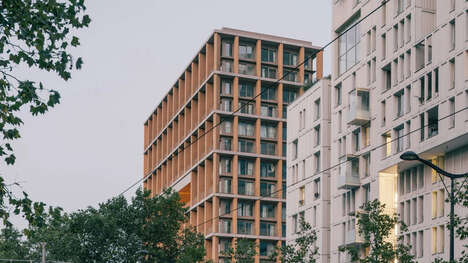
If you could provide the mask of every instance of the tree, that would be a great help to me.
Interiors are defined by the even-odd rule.
[[[402,263],[415,263],[414,256],[409,253],[410,247],[401,242],[401,236],[395,239],[397,244],[394,244],[392,237],[392,231],[398,223],[402,232],[406,231],[406,225],[398,219],[398,215],[395,213],[390,214],[385,212],[385,204],[381,204],[379,200],[375,200],[366,203],[361,206],[362,211],[358,212],[356,215],[359,229],[359,233],[363,239],[362,247],[346,246],[339,250],[348,252],[351,256],[351,260],[363,263],[371,263],[390,262],[396,259]],[[368,255],[363,255],[362,251],[369,251]]]
[[[231,258],[233,263],[252,263],[255,261],[255,257],[257,254],[257,246],[254,240],[239,238],[234,240],[234,246],[229,247],[222,251],[221,255]]]
[[[66,81],[71,78],[71,71],[81,69],[83,61],[79,56],[75,60],[69,50],[80,45],[79,39],[75,34],[77,30],[89,26],[91,19],[85,12],[86,8],[83,0],[47,1],[15,0],[1,0],[0,5],[0,133],[3,138],[0,144],[0,158],[11,166],[16,160],[11,142],[20,138],[19,127],[24,123],[18,113],[25,108],[34,116],[44,113],[60,102],[60,94],[56,88],[48,88],[44,83],[25,78],[19,74],[18,69],[36,70],[47,72],[54,72],[60,78]],[[26,193],[22,192],[19,196],[14,195],[10,185],[5,184],[4,178],[0,176],[0,221],[5,225],[9,225],[9,217],[11,210],[16,214],[23,214],[28,221],[33,222],[39,220],[44,211],[44,204],[40,202],[32,202]]]
[[[277,248],[271,257],[271,260],[276,260],[278,257],[282,263],[315,263],[316,261],[315,257],[318,252],[318,247],[316,246],[317,236],[316,232],[309,223],[307,223],[302,217],[300,220],[300,230],[298,233],[294,243],[288,244],[284,246]]]
[[[11,225],[4,228],[0,231],[0,258],[17,259],[24,259],[28,254],[28,248],[22,239],[22,233],[17,230]]]

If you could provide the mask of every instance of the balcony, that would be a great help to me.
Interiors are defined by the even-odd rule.
[[[348,246],[346,247],[353,246],[357,246],[363,243],[365,241],[359,233],[359,226],[356,219],[353,219],[348,222],[349,225],[345,235],[345,242],[344,246]]]
[[[367,123],[370,121],[369,100],[369,90],[366,88],[358,88],[349,93],[350,106],[348,115],[348,119],[347,123],[353,125],[362,125]]]
[[[351,189],[360,187],[360,180],[358,162],[360,161],[357,159],[355,159],[350,162],[346,162],[341,164],[340,173],[338,179],[338,189]]]

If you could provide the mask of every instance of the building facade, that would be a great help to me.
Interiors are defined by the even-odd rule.
[[[156,195],[170,186],[177,191],[189,209],[189,223],[205,236],[206,257],[216,262],[224,262],[223,250],[232,245],[235,238],[246,238],[254,240],[258,245],[258,255],[255,262],[268,262],[268,256],[285,238],[285,212],[286,142],[286,107],[303,92],[303,85],[322,77],[322,53],[309,42],[231,29],[215,30],[146,121],[144,127],[144,187]],[[307,63],[299,64],[308,56],[312,57]],[[276,80],[287,73],[283,81]]]
[[[317,233],[318,254],[316,260],[322,263],[329,262],[330,250],[330,171],[323,171],[330,166],[331,116],[330,102],[331,98],[331,87],[330,78],[325,77],[318,81],[306,91],[288,107],[288,132],[287,141],[288,145],[287,162],[288,173],[287,182],[287,242],[294,242],[300,229],[301,218],[309,223]]]
[[[332,33],[334,37],[346,32],[333,44],[331,90],[331,145],[330,230],[333,234],[330,238],[330,262],[350,262],[349,255],[338,250],[342,246],[358,246],[363,242],[357,230],[356,214],[363,203],[376,198],[386,205],[387,212],[397,212],[408,227],[408,231],[394,234],[403,237],[403,241],[413,247],[411,251],[419,262],[432,262],[437,256],[448,260],[449,250],[449,232],[447,228],[449,204],[444,201],[448,196],[440,179],[432,170],[415,162],[402,161],[399,157],[404,151],[411,150],[451,172],[460,173],[468,171],[468,109],[468,41],[468,2],[461,0],[391,0],[359,24],[353,27],[359,20],[381,5],[382,1],[344,0],[333,0]],[[456,240],[455,257],[460,256],[463,243]],[[460,207],[455,208],[460,217],[467,217],[468,211]]]

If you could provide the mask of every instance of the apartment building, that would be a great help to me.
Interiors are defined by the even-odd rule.
[[[432,170],[415,162],[402,161],[398,158],[404,151],[411,150],[451,172],[460,173],[468,171],[468,110],[464,110],[468,105],[468,2],[464,0],[391,0],[362,22],[353,27],[358,21],[378,7],[384,1],[352,0],[333,0],[332,32],[333,36],[346,32],[333,44],[331,90],[331,166],[339,165],[331,170],[330,189],[331,211],[330,262],[350,262],[349,255],[338,251],[341,246],[358,246],[363,242],[357,230],[356,214],[363,203],[376,198],[386,205],[387,212],[397,212],[408,225],[408,231],[395,233],[406,243],[412,246],[412,252],[419,262],[432,262],[437,256],[448,260],[449,250],[449,232],[447,228],[449,206],[444,200],[448,197],[442,182]],[[456,240],[455,257],[459,256],[462,249],[462,242]],[[457,206],[455,211],[463,217],[468,215],[468,211]]]
[[[310,87],[307,91],[288,107],[288,122],[287,141],[288,145],[287,160],[287,193],[286,197],[287,203],[287,242],[294,242],[300,229],[301,218],[309,223],[317,233],[318,255],[316,256],[317,262],[330,262],[330,172],[324,170],[330,166],[330,142],[331,110],[330,105],[331,95],[331,84],[329,76],[320,80]]]
[[[206,257],[216,262],[227,262],[222,252],[237,238],[254,239],[258,246],[258,255],[255,262],[269,262],[268,257],[275,247],[285,241],[285,211],[286,143],[286,107],[303,92],[303,85],[322,78],[322,54],[310,42],[226,28],[214,31],[148,118],[144,125],[144,188],[151,190],[153,195],[157,195],[166,188],[171,187],[178,191],[189,209],[189,223],[205,236]],[[312,57],[305,64],[299,64],[307,57]],[[277,81],[284,74],[284,79]]]

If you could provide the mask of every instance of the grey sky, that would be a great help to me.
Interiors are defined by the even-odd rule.
[[[88,11],[93,20],[89,28],[80,33],[82,46],[74,54],[83,56],[85,63],[82,70],[74,74],[71,81],[65,84],[49,74],[30,74],[44,81],[52,88],[59,88],[62,95],[62,103],[43,117],[24,117],[25,125],[21,127],[22,138],[15,145],[17,160],[16,166],[6,168],[2,163],[1,172],[11,181],[19,181],[34,200],[41,200],[51,205],[63,206],[68,211],[99,203],[119,193],[142,176],[143,122],[184,69],[214,28],[228,27],[312,41],[313,45],[322,45],[330,41],[331,5],[330,0],[286,1],[146,1],[87,0]],[[325,74],[329,73],[328,50],[325,57]]]

